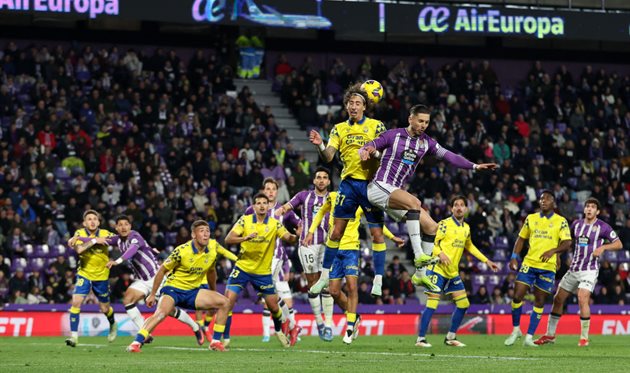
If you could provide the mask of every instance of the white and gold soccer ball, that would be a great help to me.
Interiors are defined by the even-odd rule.
[[[361,89],[366,92],[369,99],[375,104],[379,102],[383,99],[384,95],[384,91],[383,87],[379,81],[373,80],[367,80],[361,85]]]

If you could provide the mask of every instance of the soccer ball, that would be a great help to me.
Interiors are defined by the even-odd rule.
[[[374,80],[367,80],[361,85],[361,89],[366,92],[369,99],[375,104],[379,102],[383,99],[384,95],[384,90],[382,86],[378,81]]]

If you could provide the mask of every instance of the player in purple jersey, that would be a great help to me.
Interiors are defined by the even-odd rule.
[[[303,229],[300,237],[299,256],[308,284],[309,289],[319,279],[323,261],[326,233],[329,222],[328,214],[317,228],[313,236],[312,242],[305,243],[305,239],[308,234],[308,230],[315,216],[325,201],[329,193],[328,188],[330,184],[330,171],[320,166],[315,172],[315,176],[313,180],[314,190],[299,192],[288,202],[275,212],[276,219],[297,208],[301,208],[301,214]],[[322,307],[326,321],[332,320],[334,301],[329,292],[325,290],[320,294],[308,294],[309,300],[317,325],[319,337],[327,342],[332,340],[332,328],[327,328],[322,315]]]
[[[362,162],[372,158],[380,158],[380,165],[374,177],[367,188],[368,198],[371,204],[385,211],[393,220],[400,221],[406,218],[406,224],[415,258],[414,264],[418,267],[411,281],[416,285],[422,285],[435,292],[441,291],[425,276],[426,270],[425,266],[433,250],[435,236],[437,231],[437,224],[428,213],[421,213],[421,201],[402,188],[413,174],[421,159],[426,155],[433,155],[448,162],[452,165],[459,168],[477,170],[494,170],[499,166],[494,163],[475,164],[461,156],[453,153],[439,145],[436,140],[428,136],[425,132],[430,123],[430,109],[424,105],[415,105],[410,110],[410,114],[408,118],[409,127],[404,128],[388,130],[379,137],[364,145],[359,151]]]
[[[109,261],[106,265],[110,270],[113,266],[121,264],[125,261],[129,261],[135,275],[135,280],[129,287],[124,294],[123,301],[127,314],[140,331],[145,321],[136,305],[139,301],[144,300],[150,293],[153,286],[155,276],[159,268],[157,261],[154,255],[153,250],[143,237],[137,232],[132,230],[130,219],[127,215],[121,215],[116,218],[116,229],[117,235],[107,239],[107,243],[112,246],[117,246],[122,254],[118,259]],[[197,323],[189,316],[187,312],[176,308],[174,317],[191,327],[195,334],[198,345],[203,345],[205,340],[204,334]],[[150,343],[153,339],[150,335],[144,343]]]
[[[274,256],[272,262],[272,277],[275,288],[280,300],[279,304],[287,320],[289,320],[288,329],[283,330],[284,334],[290,338],[291,345],[294,345],[297,340],[301,327],[297,326],[294,315],[292,294],[287,280],[291,266],[286,249],[284,241],[278,238],[276,241]],[[276,216],[277,211],[283,207],[277,200],[277,194],[279,186],[278,182],[272,178],[266,178],[263,182],[263,192],[269,201],[269,209],[266,215],[274,218],[284,225],[289,224],[297,227],[301,227],[301,219],[292,211],[288,211],[282,215]],[[263,342],[268,342],[271,325],[271,314],[266,308],[263,312]],[[244,215],[249,215],[254,214],[254,206],[249,206],[246,210]],[[298,236],[302,235],[298,228]]]
[[[588,335],[590,324],[590,306],[589,302],[597,280],[599,269],[599,259],[605,251],[622,249],[622,243],[610,225],[596,218],[600,212],[600,202],[594,198],[588,198],[584,206],[584,218],[576,221],[570,226],[575,247],[572,260],[569,269],[560,282],[553,301],[553,307],[550,315],[546,334],[534,342],[539,345],[555,342],[556,327],[562,314],[565,301],[573,293],[577,293],[580,312],[581,328],[581,334],[578,346],[584,347],[589,345]]]

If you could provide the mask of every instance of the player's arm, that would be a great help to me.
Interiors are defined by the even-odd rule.
[[[434,242],[436,247],[439,249],[438,256],[442,264],[448,266],[452,263],[450,259],[443,249],[443,242],[446,237],[447,225],[443,220],[438,223],[438,228],[436,233],[436,237]]]
[[[600,257],[605,251],[609,251],[620,250],[623,246],[621,241],[617,235],[615,231],[610,228],[609,232],[605,237],[609,242],[597,248],[593,252],[593,257]]]
[[[289,201],[283,205],[276,211],[275,216],[275,217],[279,217],[294,209],[295,208],[299,207],[303,202],[303,196],[306,192],[303,191],[298,193]]]
[[[497,264],[487,258],[474,244],[471,239],[470,234],[466,241],[465,245],[466,251],[467,251],[476,258],[483,263],[486,263],[495,273],[499,269]]]
[[[381,155],[381,151],[390,145],[388,140],[390,136],[382,135],[371,141],[367,143],[359,149],[359,155],[362,161],[365,161],[372,158],[375,159],[380,159]]]
[[[68,241],[69,246],[75,250],[79,255],[95,245],[99,244],[106,245],[107,243],[106,238],[104,237],[88,238],[90,237],[81,237],[75,236]]]
[[[206,276],[208,284],[209,289],[213,291],[216,291],[216,287],[217,275],[216,270],[213,266],[212,268],[209,268],[206,274]]]
[[[432,148],[430,152],[435,154],[438,159],[443,159],[453,166],[459,168],[465,169],[482,170],[496,170],[499,166],[494,163],[488,163],[476,164],[470,161],[462,156],[452,152],[447,149],[442,147],[436,142]]]
[[[276,229],[276,233],[277,237],[280,237],[283,241],[288,243],[292,245],[297,243],[298,241],[298,236],[294,234],[291,234],[280,222],[276,222],[277,226]]]
[[[571,246],[572,240],[571,234],[571,230],[566,220],[565,221],[564,217],[560,223],[559,232],[559,238],[560,242],[557,247],[547,251],[542,254],[540,258],[544,262],[546,262],[554,256],[552,255],[560,254],[569,250]]]
[[[238,257],[230,251],[224,248],[224,247],[217,243],[217,253],[222,256],[234,262],[238,259]]]
[[[510,259],[509,265],[510,269],[516,271],[518,268],[518,261],[521,257],[521,253],[524,247],[525,241],[529,239],[531,231],[529,225],[529,215],[525,221],[523,225],[516,241],[514,245],[513,252]]]
[[[140,246],[136,243],[132,243],[124,254],[114,261],[110,260],[106,265],[109,269],[113,266],[121,264],[125,261],[130,259],[136,254],[139,249]]]
[[[237,245],[243,242],[245,242],[257,237],[257,232],[254,232],[246,236],[243,236],[244,232],[245,225],[244,220],[244,216],[242,216],[230,231],[226,237],[225,242],[228,245]]]
[[[401,247],[404,246],[405,242],[402,238],[397,237],[385,226],[383,226],[383,232],[384,236],[394,242],[397,246],[397,247]]]
[[[325,216],[331,209],[331,199],[329,195],[314,217],[312,222],[309,228],[306,236],[302,243],[305,247],[311,244],[314,235],[318,227],[319,227]]]
[[[320,157],[327,163],[331,162],[339,146],[339,135],[335,127],[331,132],[329,141],[328,146],[324,146],[323,141],[320,134],[316,130],[311,130],[309,134],[309,141],[317,147]]]
[[[162,265],[161,265],[156,274],[154,278],[153,285],[151,291],[149,295],[146,299],[146,305],[149,307],[153,307],[156,302],[156,295],[159,288],[163,281],[166,274],[171,271],[165,266],[166,262]]]

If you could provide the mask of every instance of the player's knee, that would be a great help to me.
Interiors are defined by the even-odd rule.
[[[590,294],[579,292],[578,293],[578,303],[582,305],[587,304],[589,303],[590,299]]]
[[[332,297],[337,298],[340,296],[340,289],[334,288],[329,288],[329,293]]]
[[[418,211],[419,213],[421,208],[421,204],[420,200],[414,197],[413,197],[410,202],[411,202],[412,209]]]

